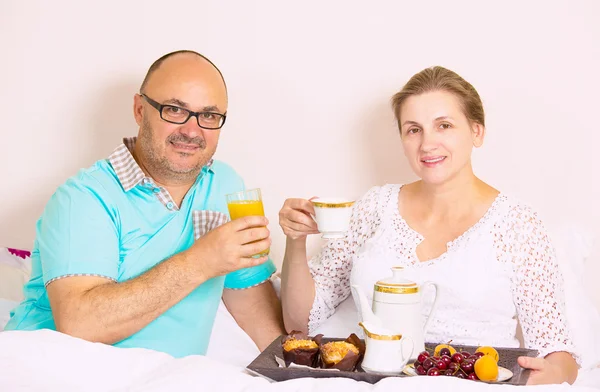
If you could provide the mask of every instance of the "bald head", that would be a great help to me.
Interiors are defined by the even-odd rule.
[[[184,55],[188,57],[195,57],[199,60],[208,63],[217,72],[222,82],[225,87],[225,91],[227,90],[225,80],[221,72],[216,65],[203,55],[194,51],[188,50],[179,50],[164,55],[155,61],[150,67],[141,85],[140,90],[141,93],[145,93],[147,85],[152,76],[161,66],[165,61],[171,58]]]
[[[171,54],[161,60],[157,66],[153,65],[141,88],[142,93],[163,104],[169,104],[182,107],[189,110],[196,111],[226,113],[227,109],[227,92],[223,78],[219,70],[206,58],[194,52],[184,51]]]

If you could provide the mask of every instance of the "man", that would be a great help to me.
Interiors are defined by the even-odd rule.
[[[247,217],[219,225],[227,220],[226,194],[242,190],[244,186],[240,177],[228,166],[212,159],[227,112],[227,91],[221,72],[204,56],[192,51],[178,51],[163,56],[151,66],[138,94],[134,98],[134,115],[139,128],[138,138],[126,139],[107,160],[102,160],[71,178],[55,192],[37,224],[37,234],[32,257],[32,277],[25,287],[25,299],[14,311],[6,329],[29,330],[48,328],[88,340],[123,347],[143,347],[166,352],[176,357],[205,353],[219,302],[221,298],[238,323],[262,350],[283,331],[280,307],[269,278],[276,269],[268,257],[256,258],[251,256],[268,248],[271,242],[266,217]],[[202,211],[203,221],[193,222],[194,211]],[[198,226],[202,236],[194,242],[194,226]]]

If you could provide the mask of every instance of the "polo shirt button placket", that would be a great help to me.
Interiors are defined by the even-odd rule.
[[[173,210],[174,206],[174,203],[172,202],[168,202],[166,205],[166,206],[169,210]]]

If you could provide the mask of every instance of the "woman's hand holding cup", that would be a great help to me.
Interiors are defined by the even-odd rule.
[[[285,235],[292,240],[305,240],[308,234],[319,234],[317,224],[312,217],[315,213],[314,207],[310,200],[295,198],[287,199],[279,213],[279,223]]]

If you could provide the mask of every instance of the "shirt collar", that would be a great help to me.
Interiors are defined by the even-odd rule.
[[[135,137],[130,137],[128,138],[123,138],[123,143],[117,147],[109,157],[108,159],[114,170],[125,192],[127,192],[137,186],[146,178],[150,179],[152,178],[146,176],[134,158],[131,152],[135,145],[137,138]],[[209,171],[213,172],[213,158],[202,168],[202,173]]]

